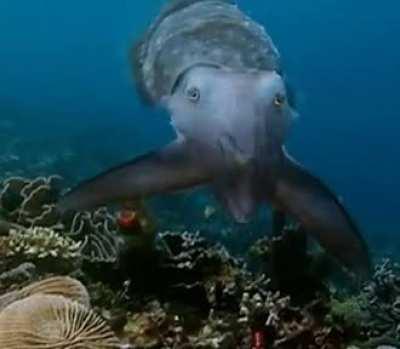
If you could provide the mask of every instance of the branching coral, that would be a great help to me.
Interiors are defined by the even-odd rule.
[[[81,264],[82,260],[80,250],[81,246],[81,242],[77,242],[56,232],[53,229],[36,227],[19,230],[12,229],[8,236],[0,237],[0,251],[5,269],[16,268],[21,262],[30,262],[34,263],[40,272],[63,273],[70,272],[77,269]]]
[[[263,333],[265,337],[265,342],[269,343],[267,347],[270,348],[289,349],[293,348],[306,349],[338,349],[344,346],[345,340],[342,329],[334,324],[327,322],[326,317],[328,310],[328,306],[322,299],[317,299],[304,306],[300,307],[293,306],[290,297],[282,295],[280,292],[272,291],[267,288],[260,292],[244,292],[242,296],[240,307],[240,318],[238,320],[242,327],[247,328],[250,334],[248,336],[253,335],[257,332]],[[246,344],[249,348],[249,339],[245,337],[242,345]]]
[[[188,232],[178,233],[166,232],[159,235],[158,244],[163,253],[165,266],[169,266],[183,270],[191,270],[204,276],[211,275],[220,274],[228,276],[229,272],[233,272],[233,269],[239,269],[241,266],[239,262],[230,256],[226,249],[219,245],[213,245],[209,243],[197,233],[192,234]]]
[[[5,252],[5,257],[12,257],[19,256],[26,260],[34,260],[50,258],[58,259],[57,258],[68,260],[69,259],[78,259],[80,255],[81,242],[76,242],[70,238],[62,236],[53,230],[46,228],[34,227],[22,231],[18,230],[11,230],[8,236],[1,238],[3,249]]]
[[[243,289],[248,285],[248,281],[252,279],[247,275],[243,264],[231,256],[222,246],[210,244],[197,233],[193,234],[187,232],[181,233],[167,232],[160,234],[157,244],[161,255],[161,262],[159,268],[161,274],[165,275],[166,285],[166,291],[170,290],[174,293],[191,294],[197,294],[199,303],[205,302],[212,307],[220,307],[227,306],[233,308],[238,308],[238,296]]]

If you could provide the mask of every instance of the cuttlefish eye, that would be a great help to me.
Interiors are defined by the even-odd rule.
[[[189,100],[194,103],[198,102],[200,98],[200,90],[196,87],[191,87],[186,90],[186,95]]]
[[[285,104],[286,100],[285,96],[282,94],[277,94],[274,99],[274,105],[279,108],[280,108]]]

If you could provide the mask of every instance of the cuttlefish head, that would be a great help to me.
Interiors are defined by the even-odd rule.
[[[171,114],[172,125],[180,136],[188,140],[204,145],[205,151],[217,153],[221,160],[221,164],[229,169],[235,168],[239,169],[251,165],[262,166],[275,156],[274,152],[281,147],[286,137],[287,130],[292,116],[292,110],[289,104],[285,84],[282,77],[276,71],[252,72],[235,72],[208,66],[197,66],[186,71],[177,81],[171,95],[165,98],[164,101]]]
[[[281,150],[292,113],[289,103],[283,78],[275,71],[237,72],[211,66],[194,66],[183,73],[177,80],[170,94],[161,100],[171,114],[171,122],[179,138],[168,146],[110,170],[82,184],[66,196],[59,205],[64,211],[70,209],[80,209],[106,203],[145,197],[156,194],[181,190],[204,184],[211,184],[220,200],[238,222],[245,222],[251,216],[259,200],[257,194],[262,192],[257,180],[268,171]]]

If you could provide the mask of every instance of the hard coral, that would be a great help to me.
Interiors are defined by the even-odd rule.
[[[121,346],[119,341],[103,320],[88,308],[78,303],[67,299],[61,296],[47,295],[35,295],[11,304],[0,313],[0,348],[16,349],[27,348],[31,349],[48,348],[68,348],[72,349],[87,348],[99,349],[112,348],[120,348]]]
[[[40,281],[36,282],[21,289],[7,293],[0,297],[0,312],[6,307],[12,303],[29,297],[35,295],[58,295],[79,303],[86,307],[90,307],[90,300],[88,292],[84,286],[77,280],[67,277],[53,277]]]
[[[19,230],[11,230],[8,236],[0,237],[0,251],[8,269],[16,267],[22,261],[35,263],[39,270],[45,272],[51,272],[62,273],[69,272],[78,268],[81,263],[81,242],[77,242],[70,238],[63,236],[51,229],[36,227]]]
[[[11,230],[9,236],[1,238],[5,247],[6,252],[5,257],[19,256],[27,260],[33,260],[49,258],[72,259],[76,259],[80,257],[80,252],[81,242],[76,242],[70,238],[62,236],[49,228],[34,227],[22,231],[18,230]]]

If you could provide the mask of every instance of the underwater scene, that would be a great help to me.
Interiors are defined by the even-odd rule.
[[[399,233],[400,163],[399,119],[400,5],[393,0],[378,2],[354,0],[286,1],[249,0],[55,1],[0,0],[0,309],[0,349],[193,349],[400,349],[400,237]]]

